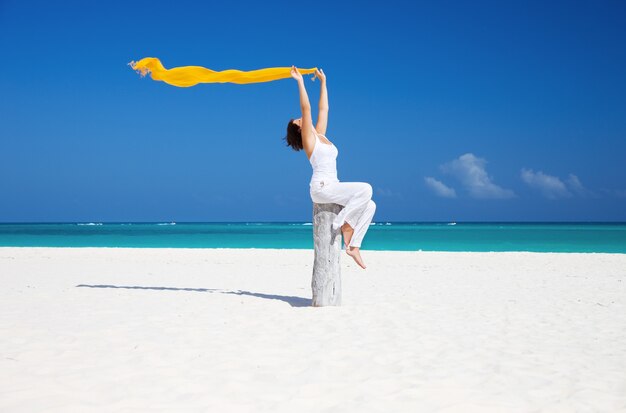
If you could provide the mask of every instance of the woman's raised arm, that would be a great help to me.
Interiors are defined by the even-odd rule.
[[[321,87],[319,106],[318,119],[316,127],[317,132],[324,135],[326,134],[328,119],[328,109],[329,111],[328,99],[326,83],[326,77],[322,69],[316,71],[315,76],[320,79]]]
[[[311,107],[306,89],[304,83],[302,76],[299,72],[295,66],[292,66],[291,73],[292,77],[297,80],[298,84],[299,91],[300,97],[300,104],[302,115],[301,133],[303,140],[309,140],[313,135],[313,128],[311,112]]]

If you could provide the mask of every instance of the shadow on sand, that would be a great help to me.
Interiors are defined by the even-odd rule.
[[[155,290],[158,291],[185,291],[239,295],[251,296],[266,299],[283,301],[294,307],[307,307],[311,306],[311,299],[293,296],[286,296],[257,293],[247,291],[237,290],[233,291],[217,289],[197,288],[156,287],[136,286],[99,285],[91,285],[81,284],[76,286],[78,288],[102,288],[125,289]]]

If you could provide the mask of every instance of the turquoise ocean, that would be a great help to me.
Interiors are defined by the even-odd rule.
[[[293,222],[289,223],[115,223],[93,223],[0,223],[0,247],[124,247],[191,248],[258,248],[313,249],[312,223]],[[626,223],[480,223],[384,222],[371,225],[361,247],[365,250],[434,251],[505,251],[626,253]]]

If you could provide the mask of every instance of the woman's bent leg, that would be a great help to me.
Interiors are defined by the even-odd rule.
[[[359,216],[354,228],[354,232],[351,239],[349,246],[356,247],[360,247],[363,239],[366,233],[373,218],[376,209],[376,205],[373,200],[369,200],[361,215]]]
[[[344,203],[336,202],[344,206],[333,222],[333,231],[339,228],[347,221],[352,228],[358,223],[358,218],[371,199],[372,195],[372,188],[370,184],[364,183],[345,183],[349,186],[340,187],[341,183],[338,183],[339,187],[334,190],[347,198],[343,199]]]
[[[372,188],[370,184],[362,182],[338,182],[328,184],[321,189],[311,190],[311,197],[314,203],[336,203],[345,207],[337,216],[333,224],[335,230],[340,227],[347,221],[352,228],[356,223],[357,219],[360,214],[359,210],[365,208],[372,195]]]
[[[373,201],[371,201],[372,193],[372,188],[370,184],[362,182],[338,182],[329,184],[318,190],[311,191],[311,197],[314,203],[334,203],[345,206],[335,218],[332,224],[334,232],[346,223],[355,231],[349,242],[354,246],[358,246],[367,230],[367,227],[361,229],[362,234],[355,240],[358,244],[354,244],[354,236],[363,216],[370,215],[367,226],[371,221],[374,211],[371,210]]]

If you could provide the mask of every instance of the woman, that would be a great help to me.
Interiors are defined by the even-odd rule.
[[[372,188],[370,184],[362,182],[340,182],[337,177],[336,160],[339,150],[323,135],[326,133],[328,116],[328,102],[325,75],[322,70],[316,70],[315,76],[321,80],[321,90],[317,125],[313,127],[311,112],[311,107],[302,76],[293,65],[291,71],[291,76],[297,81],[300,95],[301,118],[290,120],[287,129],[286,143],[297,151],[304,149],[313,169],[313,173],[310,183],[310,195],[313,202],[318,203],[334,203],[344,206],[332,225],[334,231],[340,228],[344,239],[346,253],[352,257],[359,266],[366,268],[360,255],[360,246],[372,220],[376,207],[375,203],[371,200],[372,194]]]

